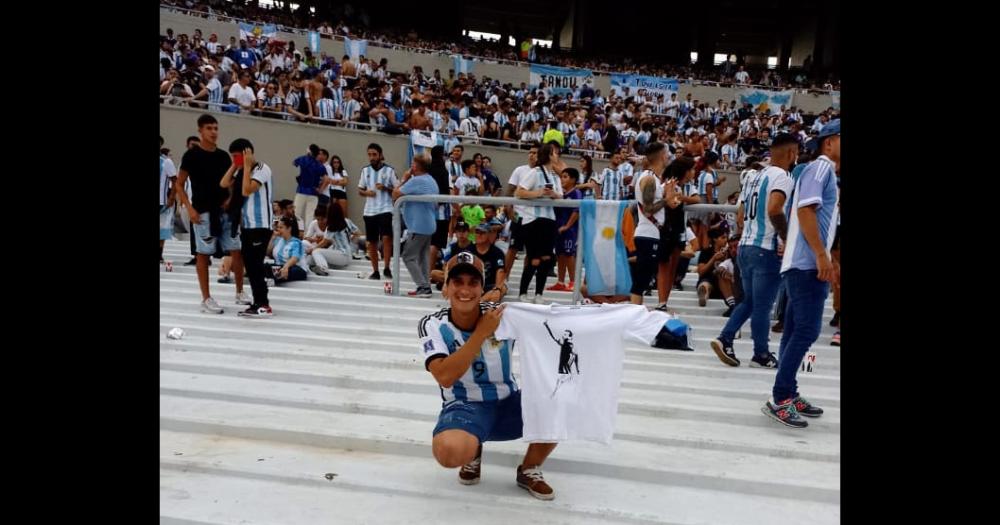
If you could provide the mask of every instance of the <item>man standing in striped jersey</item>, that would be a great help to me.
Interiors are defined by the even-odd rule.
[[[502,317],[504,305],[479,301],[483,293],[484,269],[480,259],[466,252],[452,257],[447,266],[444,293],[451,306],[424,317],[418,324],[419,349],[426,368],[440,386],[443,404],[437,423],[433,431],[432,452],[439,464],[446,468],[459,468],[459,483],[472,486],[480,481],[482,445],[484,441],[511,441],[522,437],[521,393],[511,371],[511,340],[497,340],[494,336]],[[557,443],[531,443],[523,460],[517,468],[516,483],[538,499],[553,500],[554,492],[544,479],[540,468]]]
[[[216,112],[221,111],[221,105],[223,102],[223,87],[218,78],[215,78],[215,70],[213,66],[209,65],[204,65],[202,69],[205,81],[201,90],[192,97],[188,98],[188,101],[200,99],[207,96],[208,110]]]
[[[224,188],[233,187],[234,198],[238,195],[242,197],[241,222],[241,252],[254,299],[247,309],[238,313],[240,317],[267,318],[272,316],[265,279],[265,266],[264,262],[273,220],[271,170],[265,163],[256,161],[252,144],[248,139],[238,138],[230,146],[229,150],[234,162],[219,184]],[[237,286],[242,288],[242,283],[238,281]]]
[[[818,417],[824,412],[821,408],[814,406],[799,394],[796,377],[801,361],[820,333],[823,311],[831,282],[839,282],[840,264],[831,258],[830,250],[834,241],[839,210],[839,189],[837,185],[837,173],[840,167],[840,119],[827,124],[815,140],[820,156],[804,168],[794,188],[787,244],[782,261],[781,274],[788,296],[788,305],[785,315],[785,325],[779,349],[780,359],[771,398],[761,409],[764,414],[788,426],[802,428],[809,425],[799,416]]]
[[[623,163],[623,150],[619,149],[612,155],[609,167],[604,169],[599,176],[594,179],[598,185],[598,189],[595,193],[605,200],[622,200],[624,197],[624,178],[627,176],[631,177],[633,172],[630,164]],[[623,166],[628,165],[628,170]]]
[[[734,353],[733,341],[737,331],[750,318],[754,345],[750,367],[777,368],[777,360],[768,348],[768,331],[770,314],[780,283],[779,273],[787,230],[787,220],[784,209],[785,202],[791,193],[793,183],[787,171],[795,161],[798,153],[798,144],[791,135],[783,134],[775,138],[770,148],[771,165],[763,170],[750,172],[739,196],[736,218],[737,225],[742,231],[737,261],[741,276],[744,298],[734,309],[720,335],[709,344],[723,363],[734,367],[740,364]]]
[[[393,167],[384,163],[383,151],[379,143],[368,144],[367,154],[371,164],[361,169],[359,185],[359,194],[366,198],[363,214],[368,252],[373,271],[368,279],[379,280],[378,264],[379,256],[377,246],[381,238],[384,261],[383,275],[387,280],[392,278],[390,267],[392,252],[392,191],[399,184]]]

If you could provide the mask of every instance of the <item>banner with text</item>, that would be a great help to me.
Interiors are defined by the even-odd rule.
[[[613,96],[625,97],[624,88],[628,87],[628,96],[635,96],[641,88],[647,92],[647,98],[651,98],[655,101],[656,97],[661,94],[664,96],[665,101],[669,101],[671,94],[678,94],[679,86],[678,80],[674,78],[655,77],[627,74],[613,74],[610,75],[610,91]]]
[[[531,63],[529,74],[529,88],[536,88],[543,82],[553,95],[564,95],[574,92],[585,83],[593,84],[593,74],[591,70],[585,69],[551,66]]]

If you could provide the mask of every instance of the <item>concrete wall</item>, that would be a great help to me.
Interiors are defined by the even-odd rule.
[[[369,44],[367,56],[377,61],[386,58],[391,71],[410,71],[415,64],[421,66],[426,74],[431,75],[435,69],[439,69],[445,78],[454,64],[450,57],[382,48]],[[172,12],[160,9],[160,34],[165,34],[166,28],[172,28],[176,36],[182,33],[192,34],[196,28],[201,29],[205,38],[216,32],[221,43],[228,44],[230,36],[239,37],[238,24],[215,21]],[[480,78],[485,76],[518,86],[522,82],[528,82],[529,67],[475,62],[474,74]],[[681,84],[678,97],[683,100],[689,92],[695,99],[714,102],[720,98],[727,102],[736,99],[740,89]],[[797,92],[792,101],[804,112],[819,113],[833,105],[830,95],[815,95]],[[321,39],[320,51],[340,59],[344,54],[344,46],[342,41]],[[599,89],[606,97],[610,91],[610,77],[598,74],[595,78],[595,89]],[[294,41],[299,49],[306,46],[307,36],[280,32],[281,39]]]
[[[293,159],[305,153],[309,144],[314,143],[342,159],[350,177],[350,184],[348,188],[349,214],[354,222],[361,225],[364,199],[356,194],[359,170],[368,164],[366,146],[374,141],[382,146],[387,163],[395,168],[399,177],[408,167],[406,161],[409,142],[407,136],[395,136],[361,130],[353,130],[227,113],[213,113],[220,123],[219,145],[225,149],[235,139],[241,137],[249,139],[254,145],[257,158],[271,167],[275,182],[274,199],[294,198],[298,170],[292,164]],[[160,133],[164,138],[166,147],[171,149],[171,157],[178,166],[184,151],[186,138],[197,133],[196,120],[204,111],[160,105]],[[527,163],[527,151],[492,146],[466,145],[463,158],[471,158],[476,152],[491,157],[494,172],[505,185],[512,171],[518,166]],[[729,178],[719,189],[720,201],[739,188],[737,173],[722,172]],[[564,158],[568,166],[579,167],[579,157],[567,155]],[[598,172],[607,167],[608,161],[594,160],[594,169]]]

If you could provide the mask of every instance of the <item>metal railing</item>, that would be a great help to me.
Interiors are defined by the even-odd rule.
[[[303,124],[313,124],[334,125],[339,128],[350,129],[362,129],[368,132],[377,132],[381,130],[376,124],[342,119],[328,119],[315,116],[310,116],[299,117],[286,111],[278,111],[254,108],[249,111],[233,103],[226,102],[220,103],[171,95],[159,95],[160,101],[171,106],[213,111],[269,119],[276,119]],[[532,143],[526,142],[444,134],[464,144],[480,144],[485,146],[508,147],[527,150]],[[568,148],[566,154],[573,155],[589,154],[595,159],[605,159],[609,157],[609,153],[605,151],[596,151]],[[230,110],[238,107],[238,111]]]
[[[401,206],[408,202],[467,204],[481,204],[535,206],[579,208],[584,200],[574,199],[522,199],[514,197],[465,196],[434,194],[430,195],[403,195],[394,202],[392,213],[393,244],[392,248],[393,260],[392,295],[400,296],[400,286],[402,257],[400,252],[401,242]],[[581,293],[583,261],[582,251],[583,241],[583,229],[581,224],[577,232],[577,254],[575,258],[573,299],[573,303],[579,303],[582,297]],[[685,212],[735,212],[737,206],[731,205],[695,204],[685,206]],[[505,272],[509,278],[511,269],[506,267]]]

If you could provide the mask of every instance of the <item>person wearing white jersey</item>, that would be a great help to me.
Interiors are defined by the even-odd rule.
[[[333,121],[336,117],[336,109],[337,105],[334,99],[334,94],[332,88],[327,87],[322,90],[322,98],[316,103],[317,109],[318,117],[327,121]],[[332,125],[332,122],[320,122],[325,124]]]
[[[449,188],[454,188],[456,180],[461,177],[464,172],[462,168],[462,158],[464,151],[464,146],[460,145],[455,145],[451,150],[450,158],[446,160],[445,164],[449,177]]]
[[[702,161],[703,169],[700,173],[698,179],[698,190],[703,202],[709,204],[718,204],[718,187],[725,179],[717,175],[716,168],[718,166],[719,156],[714,152],[710,151],[705,153]]]
[[[209,65],[204,65],[202,69],[205,81],[202,88],[199,92],[188,99],[188,101],[201,99],[202,97],[206,97],[208,104],[208,110],[217,112],[221,110],[221,105],[223,102],[223,87],[218,78],[215,78],[215,70],[213,66]]]
[[[329,195],[331,204],[335,204],[341,207],[343,212],[344,216],[348,216],[348,200],[346,190],[349,183],[349,175],[339,156],[335,155],[330,156],[325,149],[321,149],[321,153],[325,153],[329,158],[329,170],[330,184],[328,187]]]
[[[176,168],[172,160],[161,152],[160,159],[160,171],[159,186],[160,200],[159,204],[160,224],[159,249],[160,255],[159,259],[163,263],[163,250],[165,241],[172,237],[173,229],[173,219],[176,199],[172,191],[177,172]],[[164,141],[161,135],[160,140],[160,147],[163,147]]]
[[[780,283],[780,257],[783,253],[783,244],[787,235],[787,219],[783,208],[794,184],[787,171],[798,157],[798,144],[792,135],[780,134],[770,146],[771,165],[749,175],[741,191],[737,205],[736,222],[742,231],[736,263],[739,267],[744,295],[742,300],[734,309],[719,336],[711,341],[711,347],[722,362],[730,366],[739,366],[740,362],[735,355],[733,343],[736,333],[749,318],[754,344],[750,367],[777,368],[777,358],[768,350],[768,332],[770,315]]]
[[[737,143],[737,138],[736,134],[731,134],[726,139],[724,144],[721,149],[721,164],[723,168],[733,168],[739,163],[740,153]]]
[[[510,220],[510,241],[506,253],[504,267],[510,270],[519,251],[524,248],[524,236],[521,231],[521,216],[524,206],[515,205],[506,207],[506,214]],[[529,150],[528,163],[514,169],[509,179],[504,195],[509,197],[514,195],[522,177],[533,170],[537,164],[537,157],[540,147],[539,143],[533,143]]]
[[[521,277],[519,299],[523,302],[528,302],[527,291],[532,278],[537,275],[534,302],[540,305],[549,273],[554,264],[554,252],[556,240],[556,225],[554,208],[550,206],[524,206],[518,212],[522,220],[519,234],[523,235],[527,262]],[[518,185],[515,191],[515,197],[522,199],[536,199],[543,198],[558,199],[562,198],[562,192],[557,188],[559,183],[559,174],[566,167],[559,157],[559,145],[553,141],[540,146],[538,154],[537,167],[520,178]]]
[[[368,252],[373,271],[368,279],[379,280],[378,263],[379,257],[377,246],[381,238],[384,261],[383,277],[391,280],[392,274],[389,267],[392,255],[392,190],[399,184],[393,167],[384,163],[383,150],[378,143],[370,143],[367,148],[367,154],[371,164],[361,169],[359,184],[359,195],[366,198],[363,215]]]
[[[459,253],[447,263],[444,293],[450,306],[422,318],[418,325],[420,352],[425,368],[440,386],[443,403],[433,434],[432,453],[439,464],[448,469],[460,467],[459,482],[465,485],[478,484],[481,476],[482,444],[487,441],[509,441],[522,438],[521,393],[511,371],[513,340],[496,340],[495,333],[500,324],[504,306],[496,303],[480,302],[483,292],[484,270],[480,259],[469,253]],[[557,443],[531,443],[516,473],[516,483],[538,499],[549,500],[554,499],[554,491],[544,480],[540,468]]]
[[[657,274],[661,265],[666,266],[669,256],[665,250],[663,229],[668,228],[665,208],[676,208],[681,205],[681,200],[675,189],[677,179],[659,180],[666,167],[666,148],[662,143],[654,142],[647,145],[646,154],[648,168],[640,173],[637,191],[637,221],[634,233],[634,242],[636,249],[636,261],[632,273],[632,284],[630,292],[630,302],[634,304],[643,304],[643,295],[653,276]]]
[[[834,241],[839,209],[839,189],[837,185],[837,173],[840,167],[840,120],[836,119],[825,126],[812,144],[822,154],[804,168],[795,185],[792,202],[788,235],[781,267],[782,281],[789,297],[779,351],[779,362],[771,398],[761,409],[764,414],[785,425],[800,428],[809,426],[800,416],[815,417],[821,416],[824,410],[813,405],[799,394],[796,377],[801,361],[820,333],[823,311],[831,282],[840,282],[840,263],[832,259],[830,251]]]
[[[610,165],[602,171],[593,181],[598,185],[595,193],[600,199],[607,200],[622,200],[625,194],[624,183],[624,178],[627,173],[630,177],[633,170],[624,168],[624,156],[622,150],[618,149],[612,154]],[[627,165],[631,168],[630,164]]]
[[[241,252],[253,295],[253,299],[247,309],[238,313],[239,317],[258,318],[268,318],[273,315],[269,302],[265,279],[266,271],[264,262],[273,221],[272,192],[272,172],[268,165],[255,159],[253,145],[249,140],[240,137],[231,144],[229,150],[233,157],[233,165],[224,176],[220,184],[223,188],[233,187],[234,201],[238,195],[242,197],[241,220]],[[237,286],[242,290],[242,282],[238,282]]]

